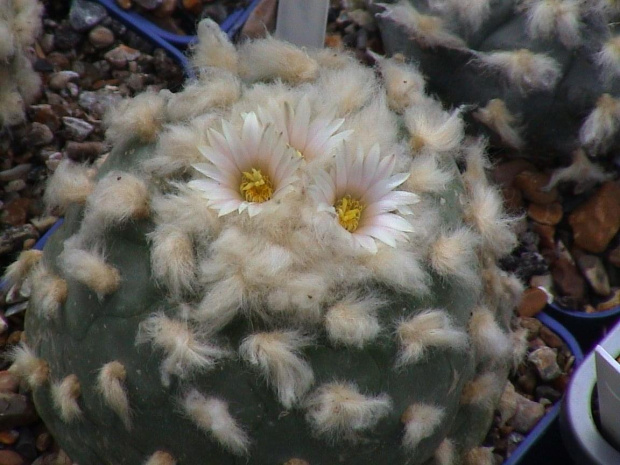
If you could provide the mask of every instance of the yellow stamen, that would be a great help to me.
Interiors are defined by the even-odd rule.
[[[365,207],[359,200],[352,199],[350,195],[346,195],[336,202],[335,208],[338,215],[339,223],[348,231],[352,233],[356,231],[358,227],[362,212]]]
[[[271,181],[268,176],[264,174],[259,170],[252,168],[252,172],[243,172],[240,187],[240,193],[244,196],[246,201],[251,202],[261,203],[271,199],[273,192],[273,186]]]

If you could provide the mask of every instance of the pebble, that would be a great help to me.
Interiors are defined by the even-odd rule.
[[[91,134],[94,129],[93,125],[81,119],[73,117],[63,117],[62,120],[68,136],[73,140],[82,141]]]
[[[500,401],[497,407],[500,415],[500,420],[499,424],[502,426],[515,415],[517,408],[517,394],[514,385],[509,381],[508,381],[501,396]]]
[[[9,181],[4,188],[5,193],[6,192],[17,192],[22,190],[27,187],[27,186],[26,182],[22,179],[16,179],[16,180]]]
[[[261,0],[256,7],[251,13],[241,30],[242,37],[253,39],[263,37],[268,33],[274,31],[276,22],[277,8],[277,0]]]
[[[116,39],[113,31],[106,27],[102,26],[96,26],[89,32],[88,37],[91,44],[97,49],[101,49],[106,48],[114,44]]]
[[[544,406],[537,402],[531,400],[517,393],[516,396],[516,410],[514,416],[509,420],[508,424],[513,427],[517,432],[525,434],[529,432],[544,415],[545,411]]]
[[[519,318],[520,326],[528,331],[528,340],[536,338],[540,333],[542,327],[542,323],[538,319],[530,317],[523,317]]]
[[[127,65],[128,61],[132,61],[138,59],[140,56],[140,51],[122,44],[111,50],[104,55],[104,58],[109,62],[111,66],[117,69],[124,69]]]
[[[9,392],[16,393],[19,387],[20,382],[18,378],[13,374],[7,370],[2,370],[0,373],[0,392]]]
[[[546,344],[553,349],[564,350],[565,345],[562,339],[554,332],[544,325],[541,325],[539,336],[544,342]],[[559,352],[558,355],[559,356],[562,352]]]
[[[545,385],[541,385],[536,388],[536,398],[539,399],[539,402],[541,401],[540,399],[548,399],[552,404],[560,400],[562,396],[562,393],[550,386]]]
[[[160,6],[161,5],[163,0],[134,0],[135,3],[143,8],[148,10],[152,10]]]
[[[68,141],[64,147],[64,151],[68,158],[79,162],[92,161],[105,151],[105,147],[104,142],[94,141],[79,142],[73,141]]]
[[[563,373],[557,362],[557,350],[545,346],[535,350],[528,355],[528,361],[533,364],[542,380],[548,382],[558,377]]]
[[[588,200],[573,211],[569,216],[569,222],[572,228],[574,241],[577,246],[592,253],[601,253],[606,249],[611,240],[620,229],[620,189],[620,184],[616,182],[605,182]]]
[[[538,314],[546,306],[548,298],[547,293],[542,289],[530,287],[524,290],[517,308],[517,313],[523,317],[532,317]]]
[[[31,203],[31,199],[23,197],[18,197],[6,203],[0,216],[0,220],[3,224],[15,227],[23,226],[26,222],[28,215],[28,209]]]
[[[50,433],[46,432],[42,432],[44,433],[41,433],[36,437],[35,444],[36,447],[39,452],[43,452],[49,449],[53,442]]]
[[[24,458],[21,455],[14,451],[9,449],[0,450],[0,465],[24,465],[26,462]]]
[[[86,0],[72,0],[71,7],[69,14],[69,21],[72,27],[75,31],[82,32],[89,30],[102,21],[107,17],[107,11],[103,6],[97,3]]]
[[[598,256],[587,254],[579,254],[576,259],[579,268],[595,293],[606,298],[611,292],[609,279],[602,260]]]
[[[38,239],[39,235],[34,226],[30,224],[26,224],[18,227],[13,227],[5,229],[0,232],[0,255],[8,254],[17,250],[21,250],[24,241],[31,238]]]
[[[69,24],[63,24],[58,27],[55,31],[54,38],[54,46],[56,50],[61,51],[70,51],[75,49],[75,45],[82,40],[82,35],[71,27]]]
[[[598,312],[610,310],[616,307],[620,306],[620,289],[612,289],[612,295],[606,300],[597,304],[596,309],[597,313]]]
[[[51,129],[47,125],[37,122],[33,122],[29,131],[28,140],[31,145],[37,146],[41,146],[49,144],[54,140],[54,135]]]
[[[29,425],[38,420],[38,416],[35,411],[34,407],[26,395],[9,392],[0,392],[0,429],[4,429],[13,428],[19,426]]]
[[[7,182],[25,178],[29,172],[32,166],[29,162],[24,164],[17,165],[12,168],[8,169],[9,170],[0,171],[0,182]]]
[[[559,197],[558,191],[555,187],[549,190],[545,190],[545,186],[549,183],[550,177],[548,174],[532,171],[524,171],[515,176],[514,185],[522,191],[524,197],[531,202],[543,205],[550,204],[557,201]]]
[[[585,281],[573,261],[563,256],[556,260],[550,267],[555,286],[561,295],[566,297],[572,301],[571,307],[578,308],[585,295],[586,289]]]
[[[122,97],[118,91],[107,88],[103,88],[96,91],[83,91],[78,98],[78,103],[80,107],[92,114],[93,117],[101,119],[107,110],[107,109],[121,101]]]
[[[530,203],[527,210],[527,215],[533,220],[543,225],[554,226],[560,222],[563,216],[563,210],[562,205],[558,202],[548,203],[543,205],[535,203]]]
[[[59,114],[66,112],[62,106],[46,104],[42,104],[38,105],[34,105],[29,108],[32,113],[32,117],[33,121],[46,125],[53,132],[57,131],[61,126]]]
[[[77,80],[80,76],[80,74],[74,71],[68,70],[64,70],[52,74],[49,79],[48,82],[49,87],[55,90],[61,90],[65,88],[70,81]]]

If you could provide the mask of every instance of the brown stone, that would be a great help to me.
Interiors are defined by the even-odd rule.
[[[497,184],[505,187],[512,186],[517,176],[524,171],[537,172],[536,167],[530,162],[521,158],[510,160],[511,161],[501,162],[494,166],[491,172],[491,179]]]
[[[619,245],[610,250],[607,257],[609,261],[613,266],[620,267],[620,245]]]
[[[616,307],[620,306],[620,289],[614,289],[610,298],[600,303],[596,307],[596,311],[598,312],[610,310]]]
[[[131,8],[132,6],[132,0],[116,0],[116,2],[122,9],[127,10]]]
[[[0,392],[0,429],[5,429],[32,424],[38,420],[38,416],[32,404],[26,396],[21,394],[4,392]]]
[[[122,69],[126,67],[128,62],[135,60],[141,55],[139,51],[123,44],[122,44],[117,47],[111,50],[104,55],[104,57],[108,63],[117,69]]]
[[[343,47],[343,43],[342,38],[340,34],[327,34],[325,38],[324,44],[326,48],[340,49]]]
[[[552,331],[546,326],[542,324],[540,333],[540,337],[549,347],[557,349],[561,349],[564,345],[562,340],[556,333]]]
[[[590,199],[572,212],[569,216],[569,222],[573,230],[575,244],[587,251],[594,253],[602,253],[620,228],[620,185],[616,182],[605,182]]]
[[[266,34],[275,30],[277,7],[277,0],[261,0],[257,6],[252,12],[243,27],[241,31],[242,36],[252,39],[264,37]]]
[[[602,296],[608,296],[611,292],[609,280],[605,267],[601,259],[595,255],[581,253],[576,256],[577,264],[582,273],[596,294]]]
[[[88,35],[88,38],[91,44],[96,48],[105,48],[110,46],[114,44],[115,38],[114,33],[109,29],[103,26],[97,26],[91,30]]]
[[[22,456],[16,452],[12,450],[7,449],[5,450],[0,450],[0,465],[24,465],[26,462]]]
[[[558,192],[556,188],[551,189],[548,191],[544,188],[550,182],[550,175],[544,173],[529,171],[523,171],[517,175],[514,181],[514,185],[522,191],[523,197],[531,202],[541,204],[543,205],[552,203],[557,201],[559,196]]]
[[[531,226],[534,233],[538,234],[539,240],[539,246],[541,250],[548,249],[553,250],[555,247],[555,232],[556,230],[554,226],[533,222]]]
[[[42,452],[48,450],[52,444],[52,438],[49,432],[43,432],[39,434],[38,434],[35,441],[35,446],[39,452]]]
[[[152,11],[154,15],[160,18],[168,18],[172,15],[176,8],[177,2],[176,0],[162,0],[161,4]]]
[[[538,288],[527,288],[523,293],[517,309],[518,314],[523,317],[532,317],[539,313],[544,308],[547,303],[547,296],[546,292]]]
[[[193,14],[198,15],[201,13],[202,9],[202,1],[200,0],[182,0],[182,5],[185,10],[187,10]]]
[[[524,206],[523,197],[520,190],[512,186],[502,186],[501,189],[502,196],[504,200],[504,205],[507,212],[511,214],[520,214],[524,211]]]
[[[5,204],[0,217],[0,221],[4,224],[16,227],[24,225],[26,222],[31,201],[29,198],[21,197],[22,198],[17,198],[10,201]]]
[[[9,429],[11,430],[6,430],[0,431],[0,444],[6,445],[10,445],[15,444],[19,437],[19,432],[13,429]]]
[[[540,331],[542,326],[542,324],[538,319],[530,317],[523,317],[519,320],[522,328],[526,329],[528,333],[528,340],[534,339],[534,338],[538,337]]]
[[[7,370],[2,370],[0,373],[0,392],[17,392],[20,383],[18,378],[13,374]]]
[[[542,205],[540,204],[532,203],[528,206],[527,215],[533,220],[544,225],[555,226],[561,221],[563,214],[562,205],[558,202]]]
[[[564,256],[560,256],[551,266],[551,272],[553,277],[554,283],[561,295],[569,297],[576,303],[582,301],[585,294],[585,281],[574,263]]]

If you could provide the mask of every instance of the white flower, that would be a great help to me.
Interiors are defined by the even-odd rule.
[[[293,184],[297,179],[296,172],[300,159],[273,130],[270,126],[261,125],[254,111],[243,115],[243,126],[239,132],[226,121],[221,122],[223,134],[211,129],[208,133],[209,146],[199,147],[200,152],[211,163],[195,164],[194,168],[208,178],[191,181],[188,185],[192,188],[203,192],[208,201],[208,205],[218,211],[220,217],[236,210],[240,213],[247,209],[250,216],[258,214],[269,203],[282,197],[291,190]]]
[[[408,179],[409,173],[392,174],[395,163],[395,156],[380,157],[380,147],[375,144],[365,156],[362,148],[358,147],[354,154],[347,145],[343,152],[336,155],[336,167],[329,173],[323,171],[318,175],[316,181],[310,188],[310,194],[318,206],[319,211],[329,212],[350,235],[355,245],[360,246],[373,253],[377,251],[376,239],[394,248],[397,241],[407,241],[406,233],[413,231],[412,226],[401,214],[412,213],[408,206],[419,201],[418,196],[410,192],[392,190]]]
[[[286,142],[302,156],[308,162],[324,158],[330,154],[338,144],[347,138],[354,131],[350,130],[337,132],[344,122],[344,119],[336,119],[327,115],[312,116],[312,110],[307,96],[303,96],[298,102],[295,108],[287,101],[277,107],[274,105],[266,111],[262,109],[258,111],[260,119],[265,123],[273,123],[277,131],[282,132]]]

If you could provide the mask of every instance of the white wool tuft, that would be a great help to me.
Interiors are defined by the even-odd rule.
[[[604,168],[591,162],[583,149],[577,149],[573,155],[572,163],[567,167],[555,169],[548,183],[544,189],[548,191],[552,189],[561,183],[570,182],[576,183],[573,191],[576,195],[587,191],[597,184],[608,180],[613,177],[613,173],[606,172]]]
[[[184,232],[175,226],[165,225],[159,225],[148,236],[152,245],[151,252],[151,266],[154,277],[161,283],[175,296],[181,296],[193,290],[196,286],[196,258],[194,252],[194,247],[192,239],[188,233]]]
[[[228,324],[238,313],[244,301],[245,291],[245,287],[243,281],[237,276],[231,276],[214,283],[204,296],[195,313],[194,318],[205,326],[212,333],[217,332]]]
[[[147,218],[150,212],[148,188],[143,180],[127,172],[113,171],[105,175],[96,185],[92,193],[87,200],[84,218],[80,231],[88,237],[98,237],[107,227],[129,221]]]
[[[54,383],[51,387],[51,392],[54,405],[60,412],[61,418],[66,422],[71,422],[78,419],[82,415],[82,411],[78,403],[78,399],[81,393],[80,383],[76,375],[73,374],[66,377],[61,381]]]
[[[366,257],[366,265],[378,280],[384,282],[389,285],[410,293],[423,294],[428,293],[428,288],[429,276],[425,270],[420,259],[415,252],[400,250],[390,247],[381,247],[376,254]]]
[[[581,22],[580,15],[580,2],[577,0],[530,0],[524,3],[527,9],[526,13],[527,17],[527,24],[529,35],[534,38],[543,38],[547,39],[557,35],[564,46],[568,48],[574,48],[581,42],[580,31]]]
[[[477,405],[488,410],[493,409],[500,397],[503,391],[506,382],[505,378],[493,372],[478,374],[474,379],[466,384],[463,389],[460,400],[461,404],[470,404]]]
[[[97,389],[107,406],[115,412],[121,420],[127,430],[131,430],[131,412],[125,384],[127,375],[125,367],[119,361],[113,361],[104,365],[98,373],[97,382]]]
[[[285,281],[270,291],[267,297],[268,304],[271,309],[284,315],[288,313],[305,320],[307,322],[318,322],[321,317],[322,306],[324,302],[329,295],[329,286],[325,278],[319,274],[309,273],[291,273],[286,275]]]
[[[71,203],[85,204],[88,197],[94,189],[94,184],[93,179],[94,171],[89,168],[85,165],[78,164],[73,162],[68,159],[61,161],[47,185],[44,196],[46,207],[50,210],[59,209],[62,214]]]
[[[616,136],[620,128],[620,100],[613,97],[609,94],[601,94],[594,109],[588,116],[583,123],[579,132],[579,139],[582,145],[586,147],[594,154],[605,152],[613,138]]]
[[[373,53],[369,52],[378,63],[379,67],[387,93],[387,102],[390,108],[398,113],[402,113],[409,107],[421,101],[424,95],[425,86],[425,82],[423,77],[419,70],[412,63],[406,63],[394,58],[387,59]]]
[[[322,385],[317,389],[305,400],[304,405],[307,409],[306,418],[315,432],[320,435],[328,436],[331,440],[344,439],[352,440],[356,432],[372,428],[392,410],[392,401],[386,393],[375,396],[371,396],[360,393],[358,387],[352,383],[333,382]]]
[[[445,414],[444,409],[435,405],[420,403],[409,405],[400,419],[404,424],[405,432],[402,441],[404,447],[410,451],[414,451],[422,440],[432,435],[438,426],[440,425]]]
[[[198,427],[206,432],[224,448],[236,455],[246,455],[250,445],[250,440],[245,431],[238,425],[237,421],[233,418],[228,410],[228,406],[225,401],[212,397],[206,398],[196,390],[192,390],[187,393],[182,401],[182,405],[186,414]]]
[[[377,80],[373,70],[355,63],[342,69],[328,70],[320,76],[318,84],[311,92],[317,93],[315,97],[311,96],[311,100],[324,106],[318,110],[327,114],[331,113],[337,118],[347,117],[367,104],[376,92],[377,88]],[[351,129],[346,126],[342,129]],[[328,100],[324,96],[329,96]]]
[[[13,24],[13,30],[19,43],[23,46],[27,46],[32,45],[33,41],[40,33],[42,27],[41,18],[44,9],[44,5],[38,1],[30,0],[13,0],[13,6],[15,14]]]
[[[33,390],[44,385],[49,380],[49,368],[48,363],[44,360],[36,357],[33,351],[26,344],[22,342],[9,351],[7,355],[7,359],[12,361],[9,371],[25,382],[28,387]]]
[[[218,360],[229,355],[229,351],[203,341],[189,326],[188,322],[170,319],[162,313],[157,313],[140,323],[138,333],[136,337],[136,344],[151,342],[153,346],[163,351],[165,355],[161,368],[162,384],[166,387],[170,385],[170,375],[175,375],[181,378],[186,378],[196,371],[201,371],[213,368]]]
[[[600,51],[595,56],[595,62],[601,67],[603,80],[607,83],[611,83],[613,79],[618,77],[620,74],[620,35],[617,35],[606,41]]]
[[[500,138],[504,143],[513,148],[518,149],[524,146],[524,142],[521,136],[518,118],[511,114],[503,100],[499,99],[492,99],[487,102],[486,107],[482,107],[473,112],[473,117],[497,133]]]
[[[470,201],[466,209],[466,217],[471,223],[480,233],[484,242],[484,248],[491,251],[498,257],[502,257],[510,253],[517,243],[517,238],[511,228],[517,219],[506,215],[503,209],[503,203],[501,195],[496,188],[479,184],[470,186]]]
[[[496,462],[495,456],[492,447],[478,447],[470,449],[465,455],[463,465],[494,465]]]
[[[32,284],[32,290],[30,298],[33,310],[42,317],[46,319],[50,319],[56,316],[61,306],[66,300],[68,293],[67,282],[63,279],[50,272],[47,268],[40,264],[33,269],[31,280]]]
[[[463,148],[463,153],[466,164],[466,169],[463,175],[463,179],[467,187],[479,184],[488,185],[488,179],[486,173],[492,166],[490,161],[486,154],[486,142],[484,138],[476,138],[478,139],[468,140],[469,143]]]
[[[514,86],[519,90],[524,93],[536,90],[539,91],[549,91],[553,89],[561,76],[561,67],[559,63],[548,55],[540,53],[534,53],[526,49],[521,49],[513,51],[505,51],[485,53],[477,53],[477,61],[490,69],[500,72],[507,79],[508,83]]]
[[[247,42],[239,47],[239,68],[241,77],[245,80],[251,82],[263,80],[272,80],[279,79],[292,84],[299,84],[315,80],[319,74],[319,67],[317,62],[304,51],[288,43],[274,38],[270,36],[265,39]]]
[[[39,262],[42,256],[42,251],[38,250],[27,250],[21,252],[17,260],[8,266],[3,277],[7,286],[22,282]]]
[[[510,337],[500,327],[494,317],[493,313],[486,307],[480,306],[475,308],[469,322],[469,332],[478,360],[487,360],[503,362],[512,356],[512,346]]]
[[[415,193],[436,193],[444,190],[446,187],[454,178],[452,173],[441,169],[438,158],[435,154],[429,153],[424,153],[414,157],[409,170],[410,175],[403,185],[404,188]]]
[[[446,437],[440,444],[435,451],[434,455],[434,459],[437,465],[455,465],[457,462],[457,455],[456,446],[454,442]]]
[[[462,142],[464,135],[464,123],[460,116],[461,110],[459,109],[455,110],[450,113],[444,111],[436,101],[427,98],[423,104],[419,104],[408,108],[405,112],[404,117],[405,124],[410,134],[410,144],[414,153],[426,149],[431,151],[446,152],[456,149]]]
[[[422,46],[429,47],[442,47],[458,49],[465,49],[466,45],[463,40],[446,29],[443,21],[440,17],[422,14],[415,9],[407,0],[402,0],[394,4],[387,4],[377,3],[386,10],[379,14],[380,17],[388,19],[404,27]]]
[[[163,451],[156,451],[145,461],[143,465],[177,465],[177,461],[172,455],[167,452]]]
[[[67,275],[83,284],[96,293],[99,299],[116,291],[120,285],[121,281],[121,276],[117,269],[106,263],[103,255],[97,251],[88,251],[73,247],[67,242],[65,242],[65,248],[60,257],[60,265],[62,269]]]
[[[300,351],[313,341],[296,331],[274,331],[254,334],[244,339],[239,349],[241,357],[252,365],[258,367],[267,381],[276,391],[280,402],[285,408],[290,409],[304,396],[314,382],[314,376],[311,366],[300,357]]]
[[[394,144],[398,141],[399,134],[397,133],[398,127],[396,116],[388,107],[386,98],[383,94],[379,94],[364,105],[365,106],[345,119],[342,129],[352,130],[355,143],[358,147],[362,147],[366,151],[370,151],[377,143],[381,148],[383,154],[389,156],[390,152],[394,151]],[[354,98],[361,98],[361,93]]]
[[[107,112],[104,118],[104,122],[107,126],[106,135],[107,139],[116,145],[123,146],[132,140],[136,140],[142,143],[150,143],[155,141],[165,121],[165,110],[168,93],[162,92],[158,93],[152,92],[144,92],[133,98],[124,100]]]
[[[334,343],[357,347],[361,349],[367,343],[376,338],[381,330],[381,327],[376,314],[378,309],[385,305],[387,301],[370,296],[361,296],[356,293],[352,293],[328,309],[325,316],[325,325],[329,339]]]
[[[444,348],[454,350],[465,350],[469,343],[467,334],[461,329],[454,326],[449,316],[444,310],[434,309],[428,309],[400,322],[397,328],[397,337],[401,347],[397,359],[397,367],[417,362],[424,358],[428,349],[432,347]]]
[[[234,74],[238,74],[239,60],[237,50],[217,23],[210,19],[204,19],[198,23],[197,34],[198,40],[192,50],[192,55],[191,59],[193,66],[200,68],[217,68],[222,69]]]
[[[478,280],[478,275],[474,267],[476,262],[475,257],[480,243],[480,239],[478,235],[470,229],[465,227],[461,227],[451,232],[439,232],[438,237],[431,246],[429,254],[430,262],[433,269],[442,276],[453,277],[467,283],[474,283]]]
[[[491,0],[430,0],[429,3],[432,9],[444,14],[453,15],[458,18],[458,22],[466,24],[469,28],[468,32],[474,32],[478,30],[482,24],[489,16],[491,9]]]

